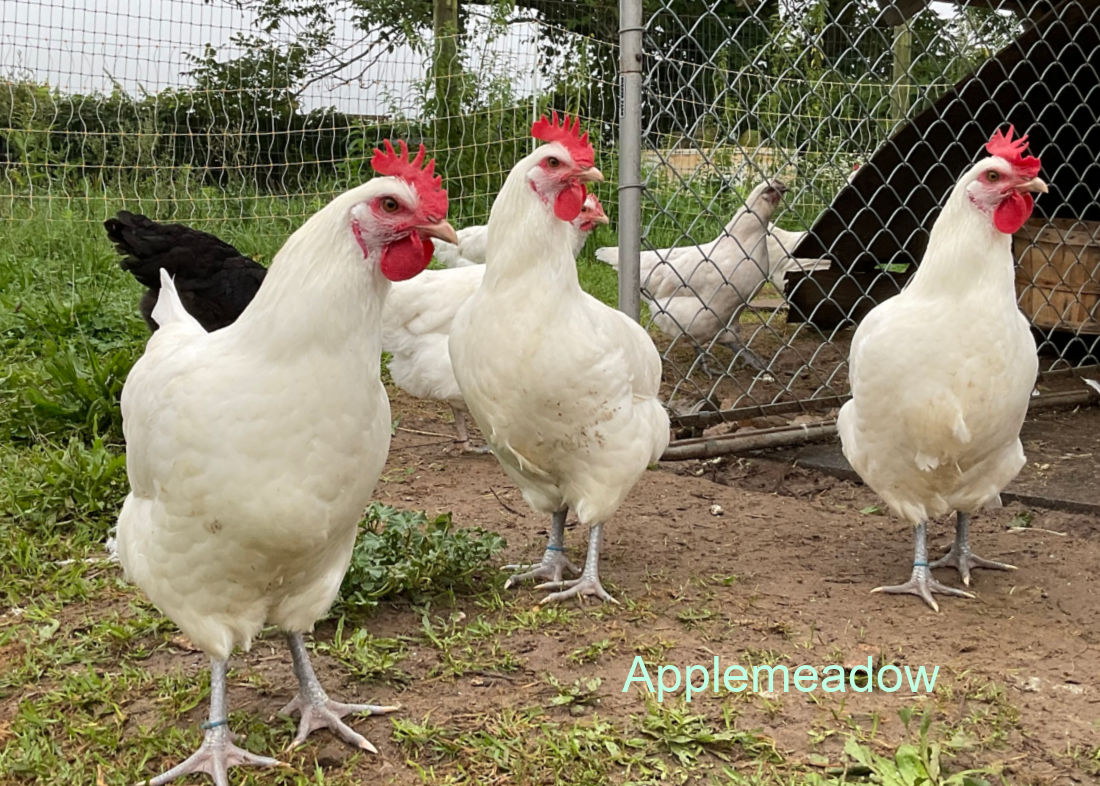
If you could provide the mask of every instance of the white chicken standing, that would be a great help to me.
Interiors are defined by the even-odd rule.
[[[374,751],[370,743],[340,719],[349,712],[389,712],[397,708],[338,703],[327,696],[314,674],[302,637],[333,602],[351,556],[358,523],[386,459],[390,436],[390,407],[380,379],[381,312],[389,282],[418,274],[431,260],[431,236],[454,240],[454,231],[445,220],[447,200],[431,161],[423,170],[424,149],[411,162],[404,142],[398,155],[387,141],[385,152],[376,150],[371,165],[380,176],[338,197],[308,220],[281,248],[255,298],[233,324],[209,334],[184,310],[167,273],[153,315],[160,327],[131,371],[121,396],[131,489],[119,517],[116,549],[127,575],[211,658],[211,704],[202,745],[189,759],[147,783],[162,784],[187,773],[206,772],[224,786],[228,766],[279,764],[236,747],[226,723],[225,677],[227,660],[235,647],[247,648],[266,623],[285,630],[300,690],[283,712],[300,711],[301,722],[291,747],[301,743],[312,730],[327,726],[352,745]]]
[[[768,364],[743,344],[737,330],[739,315],[768,278],[770,268],[767,230],[771,218],[787,186],[774,178],[757,185],[717,238],[704,244],[644,251],[639,258],[643,300],[650,306],[654,324],[672,340],[682,335],[690,337],[704,372],[712,373],[706,361],[706,352],[714,342],[725,346],[756,371],[765,372]],[[596,259],[618,268],[618,247],[606,247],[596,250]]]
[[[970,593],[942,584],[931,576],[930,568],[954,565],[967,585],[972,567],[1011,569],[1009,565],[982,559],[971,552],[968,539],[969,515],[994,500],[1026,462],[1019,437],[1037,372],[1037,352],[1027,321],[1017,308],[1010,238],[1030,216],[1033,206],[1032,192],[1046,192],[1037,157],[1025,156],[1027,136],[1014,140],[1011,126],[1007,135],[997,132],[985,146],[990,156],[979,161],[958,181],[932,228],[923,261],[903,292],[873,308],[853,336],[849,365],[852,399],[841,408],[837,425],[846,458],[863,479],[895,513],[915,526],[915,554],[911,579],[903,585],[880,587],[875,591],[916,594],[937,611],[933,593],[970,597]],[[957,514],[956,540],[944,558],[928,564],[926,543],[927,521],[955,510]]]
[[[452,322],[459,308],[480,286],[485,273],[484,264],[471,264],[467,266],[426,271],[412,279],[394,284],[386,301],[383,313],[382,350],[392,354],[388,367],[394,384],[412,396],[447,402],[453,412],[458,445],[463,452],[485,453],[487,448],[471,446],[466,420],[467,410],[452,369],[448,345]],[[581,211],[572,222],[574,258],[597,225],[609,223],[597,195],[588,194]]]
[[[612,600],[599,581],[598,566],[602,529],[647,467],[661,456],[669,440],[669,418],[657,397],[661,372],[660,358],[646,331],[622,313],[607,306],[581,290],[571,245],[571,222],[583,207],[587,181],[602,180],[586,135],[579,135],[579,120],[559,119],[555,112],[552,122],[543,117],[533,125],[532,135],[545,143],[514,166],[491,209],[486,270],[481,288],[458,310],[449,343],[453,366],[464,400],[499,462],[535,510],[552,515],[549,543],[540,564],[509,579],[509,586],[523,579],[545,579],[539,588],[556,589],[542,603],[586,594]],[[563,569],[573,568],[563,553],[564,525],[569,508],[590,528],[588,552],[581,578],[563,581]]]

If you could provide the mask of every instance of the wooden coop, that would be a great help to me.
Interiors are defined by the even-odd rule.
[[[1013,123],[1019,133],[1029,133],[1032,154],[1039,155],[1050,192],[1038,198],[1032,220],[1013,239],[1019,267],[1016,282],[1022,310],[1048,339],[1055,333],[1100,335],[1100,59],[1100,0],[1008,3],[994,1],[994,7],[1018,10],[1027,23],[1026,31],[892,136],[863,166],[818,219],[796,251],[797,257],[832,259],[829,270],[790,275],[790,321],[808,322],[824,330],[859,320],[874,305],[899,291],[923,255],[932,223],[957,177],[983,154],[983,146],[993,130]],[[925,0],[889,3],[882,14],[886,24],[899,24],[928,4]],[[906,273],[891,272],[888,266],[909,265]]]

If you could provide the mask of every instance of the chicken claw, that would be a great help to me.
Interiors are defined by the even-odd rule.
[[[929,607],[938,612],[939,607],[934,598],[932,593],[968,598],[976,598],[974,594],[952,587],[943,584],[930,575],[929,565],[914,565],[912,575],[909,581],[903,584],[877,587],[870,591],[874,593],[880,592],[888,594],[912,594],[922,598]]]
[[[226,661],[214,660],[211,664],[211,699],[210,720],[203,725],[205,732],[203,741],[198,749],[186,760],[160,775],[142,782],[145,786],[161,786],[184,775],[203,773],[210,775],[217,786],[228,786],[227,770],[231,767],[237,766],[288,767],[284,763],[273,758],[255,755],[233,744],[234,737],[226,722]]]
[[[937,612],[939,608],[932,593],[969,598],[975,598],[973,594],[941,583],[932,577],[927,558],[927,522],[922,522],[915,527],[913,571],[910,580],[904,584],[876,587],[870,591],[874,593],[880,592],[890,594],[913,594],[924,600],[927,605]]]
[[[567,568],[578,575],[582,571],[566,557],[563,550],[565,525],[568,509],[553,512],[549,540],[541,562],[534,565],[522,565],[516,564],[503,566],[504,570],[520,570],[525,572],[515,574],[508,579],[503,587],[507,589],[527,580],[543,579],[556,583],[563,582],[563,570]]]
[[[285,767],[290,766],[273,758],[253,754],[233,744],[233,735],[224,724],[214,728],[209,728],[199,749],[183,762],[157,777],[140,782],[146,786],[160,786],[184,775],[203,773],[210,775],[217,786],[228,786],[227,772],[230,767],[246,765],[268,767],[278,766]]]
[[[952,567],[957,569],[964,584],[969,586],[971,578],[970,573],[972,568],[979,568],[1001,570],[1017,570],[1016,566],[1010,564],[988,560],[972,553],[968,540],[969,528],[969,515],[958,511],[957,516],[956,537],[948,552],[944,556],[930,564],[929,568]]]
[[[302,744],[312,731],[327,727],[350,745],[377,754],[377,749],[365,738],[341,720],[346,715],[355,713],[384,714],[396,711],[400,707],[363,704],[347,704],[330,699],[318,681],[309,659],[302,634],[293,632],[287,636],[292,655],[295,673],[299,681],[299,692],[278,714],[290,715],[297,710],[301,717],[297,734],[287,748],[288,752]]]
[[[558,591],[552,593],[542,600],[539,605],[563,600],[572,597],[595,596],[601,600],[619,605],[618,601],[604,590],[598,576],[598,564],[602,533],[602,523],[591,526],[585,567],[580,578],[564,581],[557,579],[537,586],[536,589],[553,589]]]
[[[575,574],[580,574],[582,570],[569,560],[561,550],[548,547],[540,563],[533,565],[525,565],[515,564],[502,566],[504,570],[523,571],[510,576],[504,585],[506,589],[528,580],[544,579],[556,584],[563,584],[563,571],[567,568]]]
[[[594,596],[603,601],[612,603],[616,605],[621,605],[619,601],[604,590],[598,578],[583,576],[581,578],[565,581],[549,582],[535,586],[536,590],[553,589],[559,590],[550,594],[539,602],[540,606],[548,603],[557,602],[572,597],[579,597]]]
[[[452,403],[451,408],[454,418],[456,432],[458,437],[454,443],[459,446],[461,453],[465,455],[486,455],[491,453],[491,448],[487,445],[476,446],[471,441],[469,435],[465,411],[456,407]]]

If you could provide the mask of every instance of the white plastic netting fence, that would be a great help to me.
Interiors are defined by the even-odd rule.
[[[551,103],[579,114],[602,136],[613,142],[614,72],[586,67],[588,62],[614,63],[614,46],[541,21],[538,14],[479,5],[464,9],[462,33],[434,37],[429,29],[402,33],[362,21],[355,2],[327,4],[319,17],[290,13],[303,5],[290,0],[274,26],[259,3],[164,1],[135,5],[93,0],[11,1],[0,5],[0,220],[17,219],[31,211],[70,220],[100,221],[119,207],[145,211],[155,218],[215,223],[221,220],[303,219],[332,196],[370,176],[369,160],[373,147],[386,137],[426,143],[445,176],[456,224],[484,222],[493,196],[515,159],[531,150],[530,125]]]

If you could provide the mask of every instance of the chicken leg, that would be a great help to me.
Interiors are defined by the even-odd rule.
[[[767,363],[758,355],[746,346],[733,331],[729,330],[724,334],[728,337],[718,342],[733,352],[734,358],[733,362],[737,361],[738,357],[749,367],[757,372],[757,377],[770,381],[774,380],[767,367]]]
[[[458,407],[451,405],[452,412],[454,417],[455,427],[458,438],[456,441],[463,453],[484,455],[490,453],[490,449],[487,445],[477,446],[471,446],[466,419],[466,412]]]
[[[892,594],[914,594],[921,598],[935,611],[939,611],[938,605],[933,597],[933,593],[970,598],[976,597],[971,593],[942,584],[932,577],[927,559],[927,522],[922,522],[915,527],[915,542],[913,568],[910,580],[904,584],[898,585],[876,587],[871,591]]]
[[[930,564],[929,568],[948,567],[956,567],[965,585],[970,586],[970,572],[972,568],[981,568],[1001,570],[1017,570],[1015,565],[988,560],[973,554],[969,545],[969,514],[957,511],[956,535],[955,540],[949,550],[944,556]]]
[[[211,690],[209,720],[202,725],[205,730],[203,741],[198,750],[183,762],[160,775],[144,782],[148,786],[160,786],[184,775],[202,773],[210,775],[217,786],[228,786],[227,772],[230,767],[245,765],[269,767],[287,765],[273,758],[254,755],[232,743],[234,736],[227,726],[226,697],[226,660],[211,659]]]
[[[611,602],[618,605],[618,601],[603,589],[599,579],[598,572],[599,553],[602,537],[602,524],[594,524],[590,530],[589,543],[585,566],[580,578],[565,581],[555,580],[537,586],[536,589],[553,589],[557,590],[540,601],[540,605],[573,597],[593,595],[601,600]]]
[[[372,753],[377,753],[377,749],[365,738],[340,720],[346,715],[353,713],[384,714],[396,711],[400,707],[359,704],[346,704],[330,699],[320,684],[315,674],[301,633],[287,633],[287,639],[292,657],[294,670],[299,682],[299,693],[279,713],[288,715],[297,710],[301,716],[298,732],[287,749],[292,749],[303,743],[309,734],[316,729],[327,727],[349,744]]]
[[[541,562],[536,565],[505,565],[504,570],[518,570],[525,571],[512,576],[505,582],[505,590],[525,580],[544,579],[557,583],[563,582],[563,569],[567,568],[574,573],[581,573],[580,569],[565,557],[563,549],[564,539],[564,531],[568,508],[553,513],[549,540]]]

